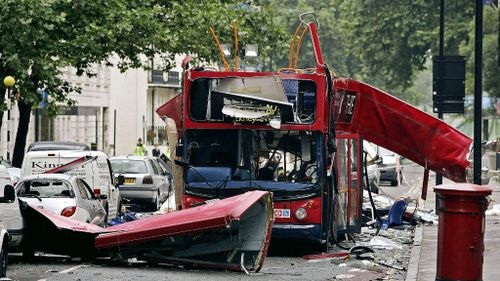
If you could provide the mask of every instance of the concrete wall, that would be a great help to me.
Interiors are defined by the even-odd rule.
[[[149,72],[142,69],[132,69],[122,73],[115,67],[108,67],[104,65],[95,65],[91,71],[97,75],[92,77],[82,76],[77,76],[75,68],[69,67],[64,70],[63,78],[73,85],[82,88],[82,93],[69,95],[77,102],[74,108],[67,110],[51,120],[45,119],[40,128],[42,132],[40,140],[67,141],[81,142],[89,144],[97,142],[97,148],[111,156],[118,155],[131,154],[138,138],[142,138],[149,152],[151,152],[153,142],[158,143],[161,150],[166,152],[166,142],[158,139],[158,135],[150,144],[146,143],[148,130],[153,123],[159,131],[165,124],[155,113],[156,108],[163,104],[180,90],[180,84],[149,84]],[[10,128],[7,121],[7,114],[4,115],[0,137],[0,155],[6,158],[8,147],[12,151],[14,144],[18,121],[17,105],[14,105],[11,114]],[[27,145],[35,141],[34,127],[35,121],[35,115],[33,110],[27,140]],[[179,62],[185,57],[177,54],[176,59],[179,63],[172,71],[178,71],[180,79],[182,70]],[[11,132],[11,143],[7,142],[7,132],[9,128]],[[155,63],[155,67],[160,70],[161,66]],[[158,56],[154,62],[161,61]],[[114,115],[116,109],[116,128]],[[153,99],[153,88],[155,93]]]
[[[147,88],[148,86],[147,72],[143,70],[130,70],[124,73],[120,73],[117,68],[111,71],[111,78],[112,82],[110,88],[110,105],[107,111],[108,128],[107,133],[108,144],[114,144],[114,133],[116,129],[116,150],[113,154],[109,149],[109,155],[115,154],[119,155],[132,153],[134,147],[138,138],[145,138],[145,133],[143,128],[146,114]],[[114,127],[114,113],[116,109],[116,127]]]

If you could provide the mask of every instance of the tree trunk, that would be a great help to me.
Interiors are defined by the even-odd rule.
[[[30,122],[31,109],[31,105],[27,104],[20,100],[18,101],[19,115],[19,122],[13,154],[12,162],[12,166],[20,168],[22,164],[24,156],[26,144],[26,140]]]

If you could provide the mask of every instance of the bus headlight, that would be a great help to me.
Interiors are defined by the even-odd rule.
[[[295,211],[295,215],[297,219],[302,220],[307,217],[307,212],[305,208],[299,208]]]

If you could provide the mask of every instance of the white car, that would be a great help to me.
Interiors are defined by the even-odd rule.
[[[18,181],[20,177],[21,171],[21,169],[19,168],[13,167],[11,163],[7,160],[5,160],[1,155],[0,157],[0,166],[7,168],[9,174],[12,182],[15,185]]]
[[[26,153],[21,170],[21,178],[32,175],[42,174],[70,163],[74,163],[85,158],[94,158],[94,160],[77,167],[66,172],[66,174],[76,176],[84,180],[91,188],[94,194],[98,195],[102,194],[107,196],[107,199],[102,202],[108,214],[108,218],[111,219],[120,214],[121,208],[121,199],[119,191],[115,186],[108,158],[105,153],[98,151],[83,151],[61,150],[51,150],[49,151],[30,151]]]
[[[5,200],[0,202],[0,220],[7,231],[9,235],[9,240],[8,245],[10,249],[15,250],[19,249],[22,241],[23,235],[24,224],[19,204],[14,191],[14,200]],[[13,189],[14,184],[7,167],[0,165],[0,197],[8,195],[10,196],[8,189]]]
[[[401,167],[401,162],[400,164],[401,157],[393,152],[386,149],[381,148],[380,156],[383,162],[379,165],[380,173],[380,181],[386,182],[390,182],[390,186],[397,186],[403,182],[403,175]]]
[[[378,194],[379,189],[380,177],[380,173],[378,164],[382,161],[381,160],[374,147],[368,142],[363,140],[363,149],[366,154],[367,173],[368,177],[368,185],[371,191]]]
[[[164,170],[156,157],[140,156],[118,156],[109,158],[115,178],[122,175],[124,178],[124,183],[119,186],[121,196],[132,201],[148,203],[154,211],[158,210],[161,205],[172,193],[171,176],[168,171]]]
[[[2,187],[3,193],[0,199],[0,277],[6,277],[7,267],[9,243],[12,238],[8,232],[7,227],[4,223],[5,217],[5,210],[3,206],[11,204],[15,201],[17,201],[15,195],[15,191],[13,185],[8,184]],[[18,220],[21,221],[20,212],[19,215]]]
[[[16,186],[16,191],[19,199],[27,202],[30,206],[42,208],[57,214],[80,221],[94,224],[104,226],[107,221],[106,218],[107,214],[101,200],[105,200],[108,196],[104,195],[95,196],[90,187],[84,180],[77,177],[64,174],[42,174],[23,178]]]

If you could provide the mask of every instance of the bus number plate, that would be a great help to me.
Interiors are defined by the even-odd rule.
[[[274,213],[275,218],[290,218],[290,209],[276,209],[275,208]]]

